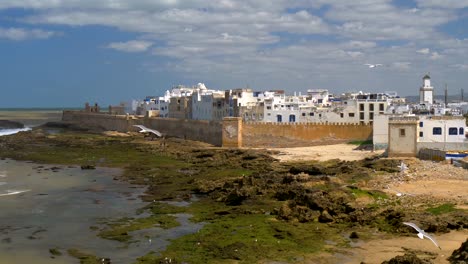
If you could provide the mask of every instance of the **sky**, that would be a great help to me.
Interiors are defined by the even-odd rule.
[[[394,91],[403,96],[417,95],[424,75],[429,73],[436,94],[443,95],[446,84],[450,94],[460,94],[461,89],[468,90],[468,0],[220,0],[214,1],[194,0],[0,0],[0,107],[62,107],[81,106],[88,102],[105,106],[151,95],[161,95],[175,85],[182,84],[188,86],[204,83],[209,89],[223,90],[247,87],[257,91],[283,89],[287,94],[304,93],[309,89],[326,89],[335,94],[351,91],[379,92]],[[366,64],[383,64],[371,69]]]

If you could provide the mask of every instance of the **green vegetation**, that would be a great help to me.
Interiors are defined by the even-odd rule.
[[[435,215],[439,215],[448,213],[456,211],[458,209],[456,209],[454,204],[447,203],[436,207],[432,207],[425,210],[430,213]]]
[[[356,141],[351,141],[346,144],[348,144],[361,146],[362,145],[372,145],[373,143],[373,141],[371,140],[354,140]]]
[[[107,227],[101,230],[98,234],[98,236],[106,239],[115,240],[122,242],[131,242],[131,236],[128,232],[145,229],[157,227],[167,229],[175,227],[179,225],[174,216],[169,215],[165,214],[159,214],[148,217],[142,218],[122,218],[117,220],[113,220],[106,223]]]
[[[351,189],[351,193],[357,198],[362,197],[370,197],[374,199],[375,200],[384,199],[388,199],[388,195],[385,193],[380,191],[372,190],[365,190],[353,187],[354,188],[349,188]]]
[[[232,215],[228,214],[212,221],[197,233],[186,236],[173,240],[171,244],[161,256],[157,256],[151,253],[144,257],[138,259],[138,263],[149,263],[166,258],[171,259],[177,263],[189,261],[191,263],[218,263],[230,260],[239,263],[256,263],[263,260],[290,261],[298,261],[308,255],[323,249],[325,240],[342,242],[342,237],[338,234],[336,229],[329,228],[327,225],[318,223],[290,223],[278,220],[273,216],[262,214],[244,214]]]
[[[83,252],[77,249],[68,249],[68,251],[67,251],[69,255],[78,259],[79,259],[80,263],[81,264],[101,264],[103,263],[101,258],[94,256],[94,255]]]

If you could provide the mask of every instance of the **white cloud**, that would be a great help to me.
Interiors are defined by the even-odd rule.
[[[432,52],[431,56],[430,57],[431,60],[437,60],[442,58],[443,56],[437,52]]]
[[[46,39],[59,34],[56,32],[50,31],[46,31],[39,29],[33,29],[17,28],[11,27],[13,28],[1,28],[0,26],[0,40],[1,38],[18,41],[30,39]]]
[[[417,5],[423,7],[440,8],[444,8],[453,9],[464,8],[468,7],[468,0],[417,0],[415,1],[419,4]]]
[[[386,79],[383,85],[394,85],[390,78],[398,79],[399,74],[419,74],[426,71],[443,72],[455,65],[466,65],[468,50],[468,40],[451,38],[442,32],[444,23],[458,20],[459,8],[467,7],[467,0],[416,0],[417,4],[414,8],[406,8],[395,5],[393,0],[366,0],[354,1],[332,0],[221,0],[217,1],[195,0],[101,0],[1,0],[0,8],[24,8],[33,10],[17,20],[34,25],[43,24],[78,26],[98,25],[117,29],[137,35],[137,40],[110,43],[105,47],[127,52],[149,51],[153,54],[168,57],[167,63],[163,65],[157,64],[158,71],[165,70],[192,74],[198,78],[216,79],[221,83],[230,80],[234,83],[257,76],[257,84],[291,85],[317,82],[324,86],[341,84],[348,87],[349,83],[337,79],[349,80],[354,85],[377,86],[379,78]],[[366,71],[362,64],[368,62],[390,65],[373,72]],[[291,81],[291,76],[308,76],[301,81]],[[157,48],[151,45],[157,41]]]
[[[106,47],[120,51],[129,52],[142,52],[148,50],[149,47],[152,46],[152,42],[140,40],[131,40],[133,41],[121,42],[114,42],[107,45]]]
[[[430,53],[430,49],[428,48],[422,48],[424,49],[420,49],[416,51],[417,53],[424,54],[429,54]]]

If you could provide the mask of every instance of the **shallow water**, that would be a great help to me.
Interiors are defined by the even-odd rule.
[[[150,251],[163,250],[168,243],[168,239],[195,232],[203,226],[199,224],[189,223],[189,215],[181,214],[175,215],[182,225],[176,228],[165,230],[155,228],[139,231],[132,234],[138,241],[129,245],[118,242],[98,238],[95,231],[91,230],[89,226],[96,226],[99,219],[108,218],[133,217],[137,209],[146,205],[138,197],[145,190],[123,182],[114,181],[113,178],[121,172],[115,169],[101,168],[94,170],[82,170],[77,167],[43,165],[9,160],[0,160],[0,173],[1,181],[5,183],[0,186],[0,194],[22,190],[30,191],[0,197],[0,263],[79,263],[65,253],[67,249],[74,248],[100,257],[111,258],[112,263],[131,263],[138,257],[144,255]],[[49,252],[50,248],[57,248],[64,254],[53,259]]]

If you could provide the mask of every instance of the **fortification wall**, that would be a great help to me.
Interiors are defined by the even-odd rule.
[[[150,118],[144,118],[144,125],[150,128],[155,129],[166,135],[171,136],[192,140],[206,142],[212,144],[216,146],[223,146],[222,135],[222,123],[220,122],[200,120],[193,120],[169,118],[162,118],[152,117]]]
[[[122,132],[135,131],[132,129],[132,125],[143,124],[140,119],[132,119],[125,115],[111,115],[104,113],[95,113],[76,111],[63,111],[62,121],[75,123],[92,128]]]
[[[255,145],[255,142],[249,142],[258,137],[267,138],[272,141],[275,141],[275,138],[287,138],[292,140],[311,141],[319,141],[324,140],[328,141],[359,140],[368,140],[372,139],[372,126],[370,125],[347,124],[341,123],[330,123],[326,124],[320,123],[272,123],[250,122],[243,123],[242,132],[244,137],[243,142],[246,145]]]
[[[66,122],[71,122],[79,124],[86,127],[123,132],[133,131],[137,131],[139,130],[132,125],[144,125],[149,128],[155,129],[168,136],[177,137],[192,140],[206,142],[218,146],[222,146],[222,124],[219,122],[195,120],[187,120],[168,118],[146,117],[138,117],[122,115],[112,115],[100,113],[92,113],[77,111],[64,111],[62,120]]]
[[[242,122],[237,118],[227,118],[222,122],[198,120],[189,120],[170,118],[166,118],[119,115],[112,115],[101,113],[93,113],[77,111],[64,111],[62,121],[78,123],[83,126],[105,130],[112,130],[121,132],[138,131],[133,125],[140,124],[159,131],[165,135],[210,143],[216,146],[234,147],[249,146],[265,146],[265,142],[275,142],[275,146],[284,147],[291,146],[291,141],[319,144],[329,143],[335,141],[367,140],[372,139],[372,126],[366,125],[335,123],[328,124],[318,123],[278,123]]]

